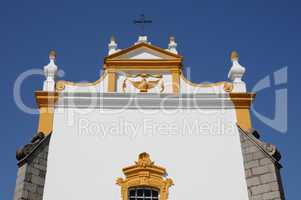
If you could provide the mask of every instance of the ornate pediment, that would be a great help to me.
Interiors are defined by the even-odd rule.
[[[157,47],[146,42],[141,42],[141,41],[126,49],[120,50],[118,49],[104,59],[104,68],[108,75],[108,92],[116,92],[118,84],[118,79],[120,79],[120,75],[117,74],[123,74],[125,73],[130,74],[168,74],[172,76],[172,78],[168,78],[167,85],[172,85],[173,89],[172,90],[176,93],[179,87],[179,78],[180,70],[182,66],[182,56],[167,50]],[[139,92],[150,92],[152,88],[156,87],[159,88],[160,86],[159,92],[163,92],[164,88],[163,81],[164,77],[155,78],[153,77],[147,77],[143,75],[133,81],[133,77],[126,77],[125,81],[123,78],[122,89],[124,93],[126,87],[132,87],[138,89]],[[129,91],[136,91],[135,89]],[[172,79],[173,83],[170,83]]]
[[[104,61],[117,60],[177,60],[182,58],[182,57],[178,55],[163,49],[147,43],[142,42],[134,45],[126,49],[121,50],[113,54],[106,57]]]

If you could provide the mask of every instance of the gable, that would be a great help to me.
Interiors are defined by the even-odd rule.
[[[173,59],[173,57],[166,54],[164,54],[161,52],[156,51],[152,49],[145,47],[140,47],[136,49],[134,49],[126,53],[116,57],[113,59],[119,59],[123,60],[132,59],[153,59],[157,60],[168,59]]]
[[[181,59],[181,56],[178,55],[170,52],[166,50],[160,48],[146,43],[139,43],[129,48],[122,50],[111,55],[105,58],[105,60],[170,60]]]

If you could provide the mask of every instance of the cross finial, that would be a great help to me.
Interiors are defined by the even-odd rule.
[[[145,25],[148,24],[152,23],[152,20],[148,19],[147,20],[144,14],[141,14],[139,18],[140,19],[134,20],[134,24],[136,24],[140,26],[141,30],[141,34],[144,35],[145,35]]]

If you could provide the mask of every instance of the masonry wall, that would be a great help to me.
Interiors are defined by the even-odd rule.
[[[43,200],[43,194],[45,178],[47,166],[48,148],[49,141],[49,137],[46,137],[38,144],[34,148],[27,156],[18,163],[19,168],[18,171],[14,196],[14,200]]]
[[[260,137],[256,131],[252,131],[249,133],[245,133],[241,130],[241,140],[243,156],[249,197],[250,200],[285,200],[284,195],[280,173],[281,166],[278,162],[280,159],[280,155],[276,149],[273,145],[262,143],[258,138]]]

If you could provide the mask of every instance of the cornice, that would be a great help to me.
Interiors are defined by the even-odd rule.
[[[238,109],[244,109],[249,108],[254,98],[255,94],[250,93],[238,94],[227,93],[217,94],[181,94],[177,95],[173,94],[140,94],[134,93],[130,94],[118,93],[67,93],[61,92],[59,100],[56,105],[57,108],[106,108],[119,109],[123,108],[126,109],[137,109],[141,108],[146,109],[154,109],[158,108],[171,109]]]
[[[57,101],[58,99],[59,93],[57,92],[41,91],[36,91],[35,94],[37,104],[39,108],[44,107],[53,107]]]

